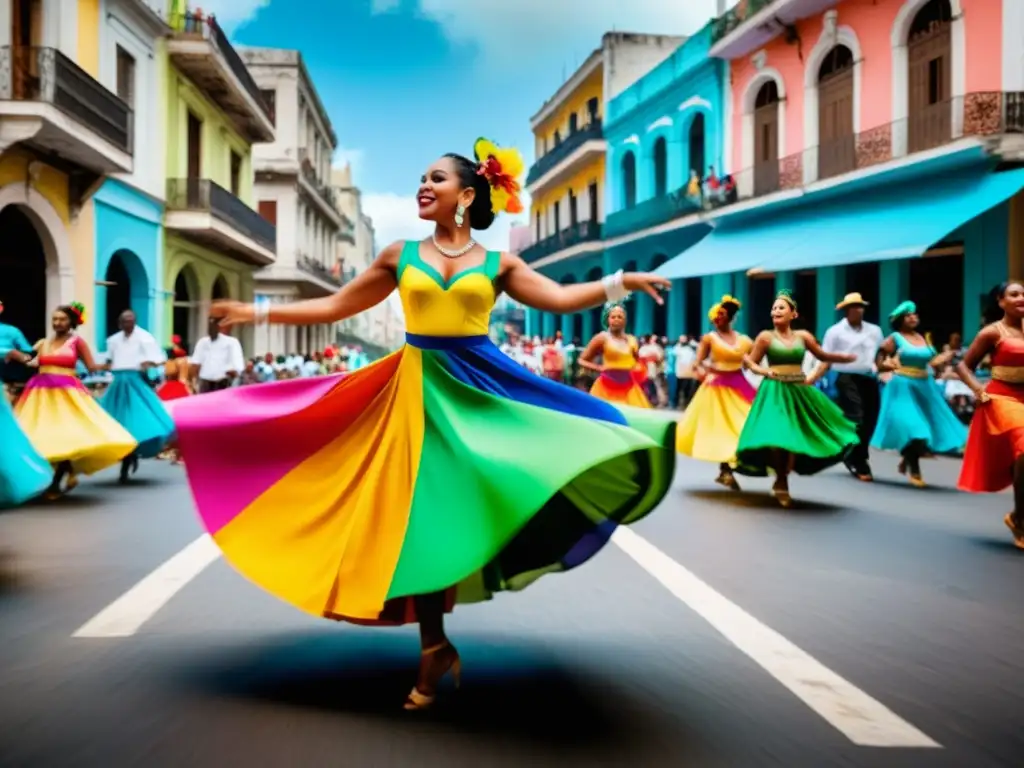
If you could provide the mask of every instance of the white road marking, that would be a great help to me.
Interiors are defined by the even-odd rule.
[[[939,744],[779,634],[730,601],[636,533],[620,526],[613,535],[613,542],[639,565],[816,713],[858,746],[901,748],[942,748]]]
[[[132,636],[164,606],[179,591],[222,555],[210,536],[204,534],[173,556],[87,622],[73,634],[73,638],[111,638]]]

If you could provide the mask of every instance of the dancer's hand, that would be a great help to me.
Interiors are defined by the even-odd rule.
[[[985,405],[991,402],[991,398],[989,394],[985,391],[981,391],[976,394],[976,405]]]
[[[254,305],[232,300],[219,300],[213,302],[210,311],[210,316],[218,319],[221,328],[228,328],[235,325],[246,324],[254,322],[255,316]]]
[[[665,304],[661,294],[671,289],[671,281],[666,278],[650,273],[625,273],[623,277],[623,286],[630,291],[641,291],[651,296],[658,305]]]

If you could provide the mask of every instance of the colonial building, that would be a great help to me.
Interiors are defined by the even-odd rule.
[[[104,351],[107,337],[118,330],[117,321],[122,310],[133,308],[140,324],[159,338],[164,337],[163,231],[164,199],[166,194],[164,153],[154,150],[164,145],[168,129],[162,118],[160,48],[170,29],[163,0],[105,0],[99,38],[100,80],[131,108],[133,145],[138,148],[132,172],[110,176],[95,195],[95,290],[91,312],[98,350]]]
[[[260,89],[264,102],[273,105],[277,128],[275,141],[254,146],[255,194],[260,214],[277,225],[277,260],[256,274],[256,291],[276,304],[329,295],[340,287],[343,277],[337,258],[338,240],[355,241],[354,223],[339,209],[331,180],[331,161],[339,142],[299,51],[262,48],[244,48],[240,53]],[[306,327],[276,326],[263,330],[267,337],[257,340],[258,352],[306,354],[321,350],[334,341],[334,329],[327,325]]]
[[[101,5],[93,0],[69,0],[58,3],[35,0],[0,0],[0,244],[0,296],[5,304],[4,321],[17,326],[33,341],[46,335],[52,308],[78,299],[88,303],[94,292],[96,218],[91,199],[107,174],[132,174],[135,168],[133,108],[113,90],[114,83],[101,72],[104,38]],[[93,340],[93,325],[82,328],[87,339]]]
[[[663,270],[671,277],[711,280],[745,300],[743,321],[749,331],[768,326],[771,299],[781,286],[795,290],[805,324],[821,332],[835,320],[834,304],[846,291],[859,291],[871,302],[868,317],[876,321],[906,297],[917,301],[924,323],[939,344],[955,330],[969,337],[977,331],[984,294],[997,281],[1022,274],[1024,243],[1024,4],[1017,0],[821,0],[745,0],[714,21],[710,55],[730,62],[725,160],[733,192],[711,212],[698,215],[715,230]]]
[[[253,301],[253,273],[276,262],[277,236],[275,224],[256,211],[251,145],[275,141],[275,115],[244,63],[215,19],[197,10],[175,10],[170,17],[171,32],[164,47],[167,58],[164,94],[167,124],[166,146],[165,279],[165,332],[179,335],[190,347],[205,334],[205,316],[211,301],[223,298]],[[251,353],[254,347],[252,327],[245,327],[239,334],[244,348]]]
[[[535,139],[535,161],[527,175],[526,188],[531,197],[531,223],[535,243],[521,252],[524,259],[558,279],[577,279],[576,272],[581,276],[601,273],[603,263],[602,225],[605,217],[605,156],[607,146],[603,123],[607,103],[637,79],[670,55],[682,39],[678,37],[621,33],[606,33],[601,44],[530,120]],[[552,335],[560,321],[553,315],[530,311],[527,322],[528,332]],[[561,320],[571,335],[574,327],[572,317]],[[565,271],[570,262],[573,271]]]

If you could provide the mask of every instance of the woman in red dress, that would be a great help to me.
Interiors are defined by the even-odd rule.
[[[1012,485],[1014,493],[1014,508],[1003,520],[1013,535],[1016,546],[1024,550],[1024,326],[1024,283],[1010,280],[992,291],[993,307],[985,316],[989,322],[976,337],[956,369],[958,376],[975,394],[977,406],[970,429],[959,485],[962,490],[981,493],[999,492]],[[991,381],[985,386],[972,373],[985,357],[991,355]]]

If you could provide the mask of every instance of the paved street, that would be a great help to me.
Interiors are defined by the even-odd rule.
[[[159,462],[144,462],[135,488],[121,489],[113,472],[85,482],[67,501],[0,513],[0,765],[7,766],[609,766],[788,767],[811,766],[1014,766],[1024,753],[1024,554],[1013,549],[1001,521],[1009,496],[973,497],[951,491],[958,463],[929,460],[923,469],[936,488],[914,492],[895,477],[893,456],[875,457],[880,482],[861,486],[839,470],[792,482],[798,508],[782,512],[764,494],[768,481],[746,481],[752,492],[736,496],[713,485],[714,467],[683,462],[672,494],[657,514],[623,534],[590,565],[485,605],[459,609],[448,624],[465,662],[463,689],[430,714],[399,710],[416,671],[417,645],[413,629],[365,629],[307,618],[246,583],[200,542],[177,557],[156,578],[145,578],[201,535],[181,471]]]

